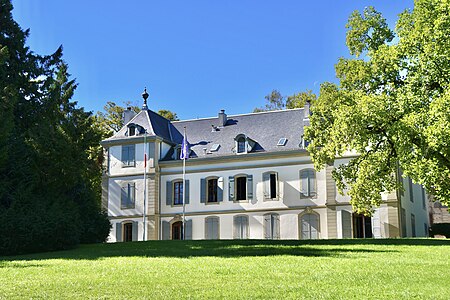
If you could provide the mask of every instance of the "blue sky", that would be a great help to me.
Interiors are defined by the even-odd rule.
[[[51,54],[62,44],[64,48],[64,59],[69,65],[69,71],[79,84],[74,99],[88,110],[94,111],[101,110],[108,100],[121,104],[128,100],[138,105],[142,103],[141,94],[145,85],[150,92],[149,105],[151,110],[168,109],[176,112],[181,119],[215,116],[221,108],[229,114],[238,114],[250,112],[256,107],[264,105],[264,96],[274,89],[279,89],[284,96],[308,89],[318,92],[320,82],[335,81],[334,65],[340,57],[349,55],[345,43],[345,25],[351,12],[372,5],[385,16],[392,28],[399,13],[408,8],[413,9],[413,1],[374,0],[370,1],[331,0],[327,1],[263,1],[259,0],[221,1],[130,1],[100,0],[96,1],[26,0],[13,0],[13,16],[22,28],[31,30],[28,44],[33,51],[40,54]]]

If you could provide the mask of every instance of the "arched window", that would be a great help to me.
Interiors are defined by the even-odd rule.
[[[316,175],[314,169],[304,169],[300,171],[300,198],[309,198],[316,197]]]
[[[272,213],[264,215],[264,238],[267,239],[279,239],[280,237],[280,219],[279,215],[274,213]]]
[[[238,138],[236,142],[237,142],[237,153],[246,153],[246,141],[244,137],[242,136]]]
[[[205,238],[209,240],[219,239],[219,217],[211,216],[212,217],[207,217],[205,220]]]
[[[239,216],[234,216],[233,222],[234,230],[234,239],[247,239],[249,234],[248,232],[249,228],[249,223],[248,216],[244,215],[237,215]]]
[[[315,213],[308,213],[301,215],[299,222],[300,224],[300,229],[301,239],[318,239],[319,235],[319,216]]]

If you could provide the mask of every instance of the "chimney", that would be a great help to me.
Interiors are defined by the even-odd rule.
[[[126,111],[125,109],[122,116],[123,118],[124,125],[125,125],[137,114],[130,108],[132,107],[127,107]]]
[[[226,125],[227,121],[227,115],[225,114],[225,110],[221,109],[218,115],[218,122],[219,120],[218,125],[220,127],[224,127]]]
[[[306,101],[304,108],[304,115],[303,122],[305,126],[309,126],[310,124],[309,116],[311,115],[310,108],[311,104],[310,101]]]

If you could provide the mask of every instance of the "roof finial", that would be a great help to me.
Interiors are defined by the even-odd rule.
[[[142,94],[142,98],[144,99],[143,107],[142,108],[143,110],[147,110],[148,108],[147,104],[147,100],[149,96],[149,93],[148,95],[147,90],[145,86],[144,91]]]

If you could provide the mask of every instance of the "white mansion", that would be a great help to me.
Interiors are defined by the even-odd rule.
[[[185,192],[185,239],[298,239],[373,238],[426,236],[428,232],[428,217],[425,191],[407,179],[402,179],[406,191],[383,194],[383,202],[371,218],[353,213],[348,197],[337,193],[335,183],[331,176],[333,164],[319,172],[315,171],[302,136],[304,127],[309,124],[309,107],[298,109],[228,116],[221,110],[216,117],[182,121],[170,121],[148,109],[145,101],[143,110],[136,115],[130,110],[124,111],[125,126],[112,137],[103,141],[101,145],[105,148],[107,165],[103,180],[103,204],[113,225],[109,238],[110,242],[122,241],[183,239],[182,223],[183,199]],[[186,162],[186,184],[182,180],[182,160],[179,159],[184,127],[190,144],[190,157]],[[350,156],[336,159],[335,166],[349,161]],[[148,154],[144,162],[144,152]]]

